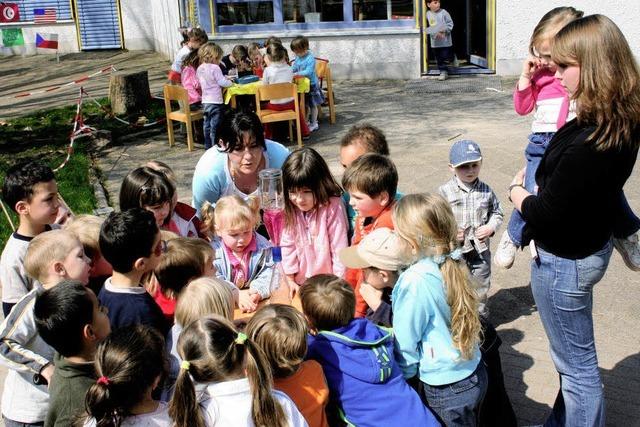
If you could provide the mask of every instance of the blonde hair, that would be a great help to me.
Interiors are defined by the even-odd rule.
[[[174,394],[169,406],[169,414],[174,421],[176,427],[205,427],[205,421],[197,399],[194,383],[217,383],[234,380],[246,376],[249,381],[252,398],[251,407],[251,419],[256,426],[282,427],[287,426],[287,418],[281,405],[272,394],[272,375],[263,353],[253,340],[241,337],[231,321],[219,316],[208,316],[192,323],[183,330],[178,340],[177,349],[180,358],[189,364],[187,369],[180,369],[176,382]]]
[[[85,254],[89,258],[95,260],[101,255],[99,244],[100,229],[105,219],[94,215],[83,214],[85,215],[79,215],[67,222],[64,227],[64,230],[72,234],[80,241],[83,246]]]
[[[246,327],[246,333],[264,352],[267,360],[270,365],[275,378],[286,378],[295,373],[304,360],[307,350],[306,336],[308,331],[306,322],[302,314],[292,306],[281,304],[272,304],[263,307],[252,317]]]
[[[62,262],[67,257],[74,246],[81,243],[75,235],[65,230],[56,229],[44,232],[33,238],[29,244],[24,260],[25,270],[29,276],[43,283],[47,281],[48,277],[48,270],[51,265],[56,262]]]
[[[259,201],[258,197],[250,197],[247,201],[237,195],[223,196],[216,202],[215,206],[208,202],[204,203],[201,209],[202,220],[204,229],[214,234],[223,229],[254,228],[257,226],[260,220]]]
[[[223,55],[223,51],[221,47],[214,42],[208,41],[201,46],[198,51],[198,55],[201,63],[212,63],[219,62]]]
[[[398,235],[409,243],[414,248],[416,257],[442,255],[447,255],[459,247],[457,236],[458,227],[450,205],[441,196],[424,193],[404,196],[395,206],[393,217]],[[447,296],[447,302],[451,310],[450,330],[453,343],[459,350],[463,358],[467,360],[471,358],[479,341],[481,328],[478,310],[478,297],[464,260],[455,260],[448,256],[445,256],[445,261],[440,265]]]
[[[191,323],[202,317],[213,314],[219,315],[229,320],[233,320],[234,306],[234,299],[233,294],[228,284],[217,278],[202,277],[192,281],[183,289],[178,298],[175,313],[175,320],[179,326],[186,327]]]
[[[581,18],[583,16],[583,12],[571,7],[556,7],[545,14],[535,27],[530,40],[529,47],[529,53],[535,56],[537,47],[545,41],[551,41],[558,32],[571,21]]]
[[[559,66],[576,65],[580,67],[579,85],[572,98],[576,100],[577,108],[577,117],[580,123],[594,124],[596,128],[587,140],[594,143],[596,148],[601,150],[620,149],[624,147],[637,148],[639,143],[637,130],[640,119],[640,75],[637,62],[622,32],[610,19],[602,15],[592,15],[572,22],[562,29],[555,37],[552,49],[552,60]]]
[[[206,241],[196,238],[188,238],[180,237],[167,241],[167,252],[160,258],[154,272],[157,279],[163,292],[169,295],[179,293],[187,284],[191,280],[202,275],[205,270],[206,257],[207,253],[212,254],[213,250]]]
[[[318,330],[333,330],[345,326],[354,318],[355,308],[355,295],[352,288],[346,281],[331,274],[318,274],[307,279],[301,287],[299,291],[303,313],[304,313],[309,322],[309,326]]]

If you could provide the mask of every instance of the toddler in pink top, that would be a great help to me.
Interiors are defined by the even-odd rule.
[[[341,278],[344,274],[345,268],[338,257],[339,251],[347,246],[347,221],[345,209],[341,199],[342,190],[333,178],[325,161],[314,149],[304,147],[292,152],[283,165],[283,183],[285,195],[285,227],[281,238],[282,256],[282,267],[287,276],[292,296],[307,278],[322,273],[333,274]]]
[[[196,74],[196,71],[200,63],[198,54],[198,50],[193,50],[185,57],[182,63],[181,85],[187,90],[190,108],[193,110],[201,108],[201,89],[199,81]]]

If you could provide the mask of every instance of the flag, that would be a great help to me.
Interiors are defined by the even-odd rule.
[[[0,22],[3,23],[12,22],[16,22],[20,20],[18,5],[15,3],[6,3],[2,2],[0,5]]]
[[[33,10],[34,19],[34,23],[56,23],[56,8],[40,8]]]
[[[24,40],[22,30],[21,28],[9,28],[7,29],[2,29],[2,42],[5,47],[11,47],[24,45]]]
[[[42,35],[36,32],[36,48],[58,49],[58,34],[46,34]]]

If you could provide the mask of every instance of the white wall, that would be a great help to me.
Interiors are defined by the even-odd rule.
[[[14,24],[1,24],[0,28],[22,28],[22,31],[25,44],[23,46],[11,47],[0,46],[0,56],[23,55],[46,54],[55,54],[57,51],[50,49],[36,49],[35,42],[37,32],[42,35],[49,34],[58,34],[58,53],[62,54],[78,52],[78,44],[75,23],[71,22],[59,23],[47,25],[39,25],[22,23]]]
[[[150,5],[147,9],[152,16],[153,25],[155,37],[153,49],[160,53],[168,59],[172,60],[180,45],[182,38],[178,30],[180,23],[179,5],[178,0],[154,0],[145,2]]]
[[[154,17],[151,11],[153,3],[160,3],[160,0],[147,1],[149,0],[120,0],[121,13],[125,48],[131,50],[154,50],[155,46],[154,21]]]
[[[522,62],[527,55],[529,40],[534,27],[545,13],[555,7],[568,5],[584,11],[586,15],[598,13],[608,16],[619,26],[626,37],[636,57],[640,56],[640,0],[575,0],[570,2],[553,0],[541,0],[526,2],[519,0],[502,0],[497,2],[497,8],[496,43],[497,73],[505,75],[520,73]]]

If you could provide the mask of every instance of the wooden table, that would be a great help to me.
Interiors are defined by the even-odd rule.
[[[302,312],[301,302],[299,296],[296,294],[292,301],[289,298],[289,290],[287,284],[281,284],[279,288],[271,294],[271,297],[262,301],[258,305],[258,309],[265,305],[277,303],[291,305],[299,311]],[[246,313],[237,307],[234,311],[234,320],[248,320],[256,313],[254,312]]]
[[[257,92],[257,88],[262,85],[262,81],[255,82],[241,85],[235,83],[231,86],[225,89],[224,96],[224,100],[225,104],[230,104],[232,108],[236,109],[236,102],[235,97],[238,95],[255,95]],[[305,112],[305,98],[304,94],[310,92],[310,80],[306,77],[294,79],[297,86],[297,91],[300,96],[299,102],[300,110]]]

